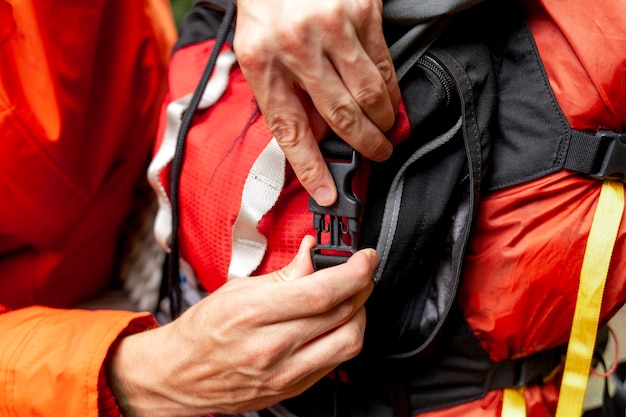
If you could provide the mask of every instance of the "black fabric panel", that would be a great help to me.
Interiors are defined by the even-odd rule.
[[[384,352],[395,354],[418,351],[421,345],[430,339],[444,320],[456,292],[465,246],[480,193],[482,178],[485,174],[489,154],[490,130],[494,122],[497,100],[495,83],[489,50],[482,39],[484,34],[477,32],[474,36],[451,36],[442,38],[428,53],[447,70],[456,84],[456,96],[450,101],[444,96],[441,86],[429,75],[428,71],[418,66],[401,86],[412,130],[410,137],[395,150],[391,159],[383,163],[373,165],[365,215],[362,224],[361,245],[375,247],[380,230],[386,194],[397,170],[418,148],[450,128],[463,114],[463,127],[456,137],[419,159],[407,173],[397,229],[387,266],[367,308],[372,318],[370,323],[379,323]],[[477,25],[473,14],[466,20],[458,20],[455,33],[469,33],[466,25]],[[453,219],[465,215],[460,232],[453,229]]]
[[[208,4],[208,2],[199,1],[193,7],[186,17],[179,32],[179,37],[174,47],[174,51],[189,45],[211,39],[216,37],[218,29],[224,15],[224,11],[219,9],[219,7]],[[234,27],[229,33],[226,39],[228,43],[232,45],[234,36]]]
[[[571,130],[557,103],[542,65],[530,30],[520,21],[518,35],[510,37],[503,52],[501,67],[498,75],[499,103],[498,131],[493,142],[491,171],[488,183],[488,190],[495,190],[533,180],[557,171],[562,167],[567,149]]]

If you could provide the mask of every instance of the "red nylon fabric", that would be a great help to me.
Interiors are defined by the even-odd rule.
[[[66,307],[97,294],[113,277],[118,240],[125,220],[132,208],[134,190],[143,179],[153,144],[160,103],[164,94],[167,63],[175,31],[166,0],[136,1],[127,3],[100,1],[76,2],[0,1],[0,303],[16,308],[37,304]]]
[[[526,355],[568,341],[585,245],[601,186],[601,182],[582,176],[563,172],[486,196],[481,203],[480,212],[471,240],[459,294],[461,304],[470,325],[486,350],[495,361]],[[543,0],[539,2],[524,2],[529,16],[529,23],[557,100],[572,127],[593,132],[599,129],[623,130],[626,123],[626,77],[626,2],[566,2]],[[622,220],[612,259],[601,311],[602,322],[608,320],[626,300],[626,221]],[[528,387],[524,392],[529,417],[554,416],[558,394],[552,383],[543,387]],[[495,392],[472,406],[456,407],[448,411],[428,413],[428,417],[448,416],[454,410],[467,417],[499,416],[502,399],[501,392]]]

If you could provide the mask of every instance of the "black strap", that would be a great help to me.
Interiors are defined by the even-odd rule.
[[[563,168],[579,172],[590,175],[596,178],[609,178],[621,180],[626,182],[626,133],[620,133],[604,130],[599,131],[595,135],[579,131],[573,130],[571,135],[570,142]]]
[[[565,346],[559,346],[559,347],[542,351],[527,357],[496,363],[490,372],[489,390],[508,388],[519,388],[526,385],[540,383],[543,379],[549,375],[562,363],[565,350]]]
[[[479,391],[509,388],[518,388],[525,385],[539,383],[548,376],[561,364],[563,347],[559,347],[543,351],[529,357],[506,361],[493,365],[489,372],[487,387],[476,387]],[[292,398],[281,403],[287,409],[299,417],[308,417],[331,416],[333,392],[337,389],[331,380],[324,378],[303,395]],[[393,406],[380,400],[379,393],[372,393],[364,392],[356,398],[352,407],[359,403],[367,404],[367,410],[363,410],[363,415],[356,408],[352,408],[339,415],[352,417],[364,415],[373,416],[393,415],[398,416],[409,416],[413,414],[409,404],[401,404],[393,399],[407,397],[396,392],[392,393],[391,398]],[[626,396],[619,400],[616,395],[611,400],[611,409],[624,410],[624,408],[618,408],[618,401],[623,401],[626,406]],[[467,401],[454,401],[448,404],[443,399],[443,407],[455,405]],[[604,414],[596,417],[615,417],[612,415]],[[621,414],[614,415],[624,417],[623,410]],[[376,413],[372,410],[376,408],[380,408]],[[626,373],[626,363],[623,369]],[[402,389],[406,387],[399,385]]]
[[[193,94],[189,105],[182,117],[180,130],[178,134],[175,153],[172,163],[170,183],[170,195],[172,207],[172,224],[170,248],[168,271],[168,292],[170,303],[170,312],[172,320],[176,319],[182,312],[182,297],[180,285],[179,245],[178,228],[180,220],[179,194],[180,180],[184,158],[186,140],[191,124],[209,80],[214,70],[216,62],[223,45],[227,38],[236,9],[236,2],[232,2],[227,10],[218,32],[212,52],[197,87]]]
[[[615,385],[615,390],[613,398],[614,408],[615,415],[626,416],[626,362],[621,362],[618,366],[615,372],[611,375],[611,379],[612,379]]]

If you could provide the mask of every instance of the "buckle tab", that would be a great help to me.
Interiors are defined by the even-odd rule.
[[[313,226],[316,232],[317,246],[310,250],[314,269],[317,270],[336,265],[346,262],[348,258],[358,250],[359,219],[362,208],[362,202],[353,192],[351,183],[355,172],[360,165],[360,154],[353,150],[350,161],[328,160],[327,164],[336,186],[338,194],[335,203],[329,207],[319,206],[311,196],[309,200],[309,209],[313,214]]]

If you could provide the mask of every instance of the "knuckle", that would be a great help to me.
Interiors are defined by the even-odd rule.
[[[352,17],[358,22],[361,27],[367,28],[376,27],[373,25],[382,25],[382,18],[383,0],[354,0],[352,3]]]
[[[353,106],[347,103],[338,103],[329,110],[328,117],[328,124],[338,133],[344,133],[346,134],[354,130],[357,123],[356,111]]]
[[[337,320],[340,322],[343,322],[350,319],[355,313],[355,308],[354,303],[352,300],[349,302],[344,302],[338,307],[335,315]]]
[[[366,23],[368,25],[372,24],[376,24],[379,19],[382,23],[382,15],[380,12],[382,6],[382,2],[374,2],[371,0],[362,0],[357,3],[357,10],[356,15],[360,22]]]
[[[376,66],[383,79],[385,83],[395,82],[395,70],[392,61],[386,57],[376,62]]]
[[[334,301],[333,297],[325,287],[317,283],[311,285],[304,297],[304,301],[311,313],[316,314],[320,314],[325,312],[329,310],[333,307]]]
[[[295,117],[290,115],[271,113],[265,115],[265,117],[270,130],[280,144],[282,148],[290,150],[296,147],[299,141],[300,133],[303,130],[299,127],[299,123]]]
[[[264,374],[272,374],[279,360],[289,348],[288,343],[283,339],[279,337],[275,337],[271,338],[250,340],[247,344],[247,356],[249,363],[253,363],[260,372]]]
[[[323,9],[318,10],[315,16],[315,21],[317,26],[324,31],[331,31],[325,33],[335,33],[335,31],[342,29],[345,23],[345,6],[343,2],[334,2],[331,4],[326,4]]]
[[[350,359],[358,355],[362,349],[363,345],[364,336],[362,331],[360,327],[356,325],[352,325],[347,328],[345,334],[345,338],[343,342],[342,353],[347,356],[345,358]]]
[[[311,159],[307,159],[306,162],[298,166],[292,167],[297,171],[300,182],[304,184],[308,184],[314,186],[322,183],[324,175],[323,174],[323,165],[316,165]]]
[[[270,352],[268,348],[256,345],[250,347],[248,351],[248,355],[250,362],[255,364],[256,368],[263,372],[265,372],[271,369],[275,361],[274,356]]]
[[[299,15],[294,15],[294,17],[288,20],[279,31],[279,39],[281,43],[286,46],[294,46],[299,44],[301,45],[304,40],[308,39],[310,30],[310,22],[305,16]]]
[[[293,382],[289,376],[282,372],[277,372],[279,373],[275,373],[269,377],[266,383],[268,389],[276,393],[281,393],[289,390],[289,389],[293,384]]]
[[[354,98],[361,107],[373,107],[380,103],[385,97],[385,87],[382,82],[369,84],[358,91],[354,94]]]
[[[239,37],[235,37],[233,47],[235,51],[239,65],[246,68],[251,69],[261,68],[265,66],[266,45],[262,37],[248,38],[244,40]]]

